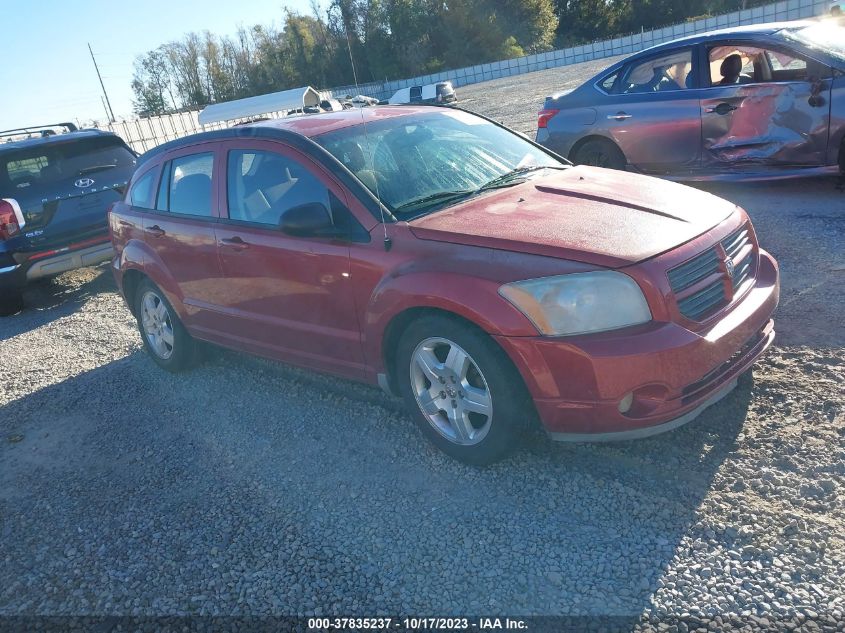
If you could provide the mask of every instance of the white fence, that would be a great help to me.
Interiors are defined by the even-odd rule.
[[[355,86],[336,87],[321,93],[327,96],[341,97],[360,93],[384,100],[401,88],[450,80],[456,87],[546,69],[636,52],[652,46],[685,36],[718,29],[769,22],[793,20],[823,15],[829,4],[829,0],[784,0],[775,3],[722,15],[682,23],[640,33],[558,50],[394,81],[361,84],[357,90]],[[144,152],[161,143],[192,133],[225,127],[222,123],[203,126],[197,122],[198,110],[110,124],[109,129],[118,134],[138,152]]]

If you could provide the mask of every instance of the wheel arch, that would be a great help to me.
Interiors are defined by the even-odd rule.
[[[575,162],[574,159],[578,151],[587,143],[591,141],[600,141],[609,143],[615,147],[625,159],[627,164],[627,157],[622,149],[614,139],[609,136],[601,134],[591,134],[581,138],[574,143],[567,157],[570,161]]]

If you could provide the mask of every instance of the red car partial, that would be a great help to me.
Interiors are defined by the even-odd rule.
[[[184,369],[194,361],[196,339],[373,384],[403,397],[423,433],[450,456],[474,464],[488,463],[504,456],[535,419],[556,439],[580,441],[637,438],[676,428],[728,393],[774,339],[772,316],[780,295],[777,263],[759,244],[747,214],[734,204],[694,189],[648,177],[591,167],[575,167],[542,147],[482,117],[452,108],[388,106],[269,121],[196,135],[168,143],[142,156],[125,198],[110,213],[115,278],[138,323],[145,348],[156,363],[169,370]]]

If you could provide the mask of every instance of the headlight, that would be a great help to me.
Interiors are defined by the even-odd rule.
[[[644,295],[635,281],[625,274],[613,271],[586,272],[514,282],[501,286],[499,293],[530,319],[542,335],[552,336],[569,335],[610,330],[648,322],[652,317]]]

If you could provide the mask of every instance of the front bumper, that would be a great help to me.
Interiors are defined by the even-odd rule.
[[[650,435],[675,428],[693,419],[705,408],[730,391],[740,374],[747,370],[774,340],[774,325],[771,318],[779,298],[778,266],[768,253],[761,251],[758,274],[753,289],[705,331],[694,332],[675,322],[655,322],[614,332],[563,338],[529,337],[495,337],[519,369],[534,400],[541,422],[554,438],[581,441],[628,439]],[[628,409],[620,405],[630,394],[632,398]]]

